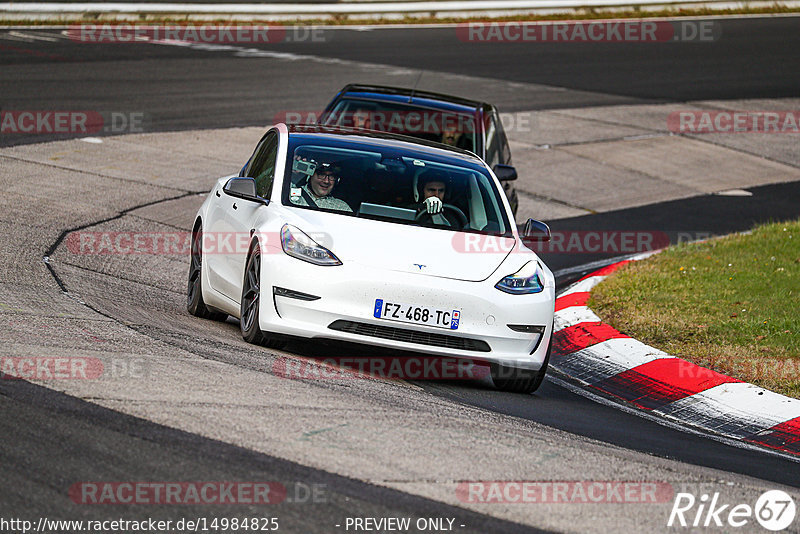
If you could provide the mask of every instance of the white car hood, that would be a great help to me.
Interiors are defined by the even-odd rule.
[[[482,281],[490,276],[517,245],[514,237],[498,237],[428,228],[297,209],[291,210],[297,219],[293,224],[331,251],[344,263],[351,262],[374,268],[468,281]]]

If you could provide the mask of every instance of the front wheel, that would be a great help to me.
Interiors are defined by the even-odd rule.
[[[261,255],[260,246],[256,243],[252,249],[246,265],[242,289],[242,294],[240,308],[240,327],[243,338],[249,343],[262,345],[272,348],[282,348],[286,343],[282,340],[266,336],[259,326],[261,287]]]
[[[491,374],[494,383],[498,390],[518,393],[530,394],[534,392],[539,388],[543,381],[547,371],[552,348],[552,334],[551,336],[546,355],[541,368],[537,371],[517,368],[495,364],[491,364]]]

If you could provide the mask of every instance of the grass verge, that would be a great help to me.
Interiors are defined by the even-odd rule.
[[[646,260],[628,264],[593,289],[589,305],[602,318],[618,330],[647,344],[694,363],[788,396],[800,398],[800,220],[758,226],[749,234],[737,234],[703,243],[678,245]]]

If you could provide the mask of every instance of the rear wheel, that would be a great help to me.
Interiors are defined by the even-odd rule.
[[[529,394],[534,392],[539,388],[543,381],[547,371],[552,348],[552,334],[551,336],[546,356],[540,369],[536,371],[505,366],[497,364],[491,364],[491,373],[493,381],[497,389],[504,391]]]
[[[240,308],[240,326],[243,338],[250,343],[257,344],[272,348],[281,348],[286,345],[284,340],[267,336],[259,327],[261,287],[261,253],[259,244],[255,243],[252,248],[246,265],[242,289],[242,294]]]
[[[227,314],[209,308],[204,302],[202,294],[202,230],[198,228],[192,236],[187,294],[187,309],[190,314],[198,317],[215,320],[226,320]]]

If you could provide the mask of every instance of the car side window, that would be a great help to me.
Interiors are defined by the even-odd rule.
[[[497,164],[500,163],[500,144],[496,121],[493,115],[489,114],[485,120],[486,142],[486,156],[485,160],[491,169]]]
[[[495,114],[492,115],[496,118],[496,128],[498,141],[499,163],[510,165],[511,163],[511,153],[506,134],[503,127],[501,119]]]
[[[262,141],[257,149],[247,173],[251,177],[255,179],[257,195],[263,198],[268,198],[271,196],[277,162],[278,142],[278,135],[274,132],[269,132]]]

